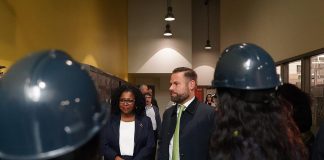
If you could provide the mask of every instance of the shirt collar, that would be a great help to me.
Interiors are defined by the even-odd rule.
[[[196,97],[192,97],[191,99],[183,104],[185,106],[184,111],[186,109],[195,98]]]
[[[152,104],[150,105],[145,106],[146,109],[148,109],[152,107],[153,105]]]

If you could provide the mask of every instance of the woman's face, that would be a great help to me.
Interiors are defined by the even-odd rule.
[[[207,101],[210,102],[212,101],[212,97],[209,95],[207,95]]]
[[[135,97],[133,93],[128,91],[126,91],[122,93],[119,100],[119,107],[123,115],[124,114],[134,114],[135,104]]]

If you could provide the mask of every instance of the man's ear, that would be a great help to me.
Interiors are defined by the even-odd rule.
[[[194,90],[195,89],[197,84],[196,85],[196,81],[192,80],[190,80],[189,83],[189,88],[190,90]]]

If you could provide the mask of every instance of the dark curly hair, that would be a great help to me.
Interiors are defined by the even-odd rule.
[[[307,152],[303,143],[300,137],[300,134],[294,122],[286,109],[276,96],[275,89],[249,91],[245,90],[222,88],[217,88],[219,96],[219,112],[217,112],[216,121],[216,128],[211,138],[210,147],[211,160],[234,160],[238,159],[243,160],[260,160],[264,159],[269,160],[298,160],[307,159]]]
[[[278,87],[278,93],[279,97],[283,98],[289,102],[292,106],[292,114],[293,118],[297,125],[301,133],[306,132],[310,130],[312,125],[312,116],[311,107],[312,103],[310,95],[300,89],[296,86],[292,84],[286,83],[284,83],[284,84]]]
[[[119,103],[120,97],[123,92],[130,92],[134,95],[135,99],[135,113],[138,117],[138,115],[143,115],[145,110],[145,99],[138,88],[134,86],[130,85],[122,85],[113,92],[111,99],[111,107],[112,105],[111,112],[112,114],[119,115],[121,114],[121,111],[119,107]]]

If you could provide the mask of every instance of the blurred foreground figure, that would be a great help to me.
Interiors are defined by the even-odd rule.
[[[311,109],[312,101],[310,95],[300,89],[296,86],[292,84],[288,83],[284,83],[284,84],[278,87],[278,96],[288,103],[288,110],[292,116],[294,121],[296,124],[301,134],[302,139],[310,154],[312,151],[312,146],[314,142],[314,135],[311,130],[312,122],[312,114]]]
[[[225,49],[217,64],[214,76],[213,85],[217,90],[219,101],[219,111],[216,117],[216,128],[211,140],[210,153],[212,160],[296,160],[307,159],[307,152],[301,139],[300,134],[296,126],[286,108],[279,100],[276,95],[276,87],[280,85],[278,77],[276,73],[274,62],[269,54],[261,48],[253,44],[242,43],[233,45]]]
[[[316,135],[316,138],[314,143],[312,147],[312,160],[324,160],[324,123],[322,123]]]
[[[11,67],[1,80],[0,87],[0,159],[27,160],[50,159],[87,160],[100,159],[99,154],[99,131],[106,121],[107,117],[106,109],[99,104],[95,87],[87,72],[83,69],[81,65],[65,53],[61,51],[53,50],[33,54],[19,61]]]

